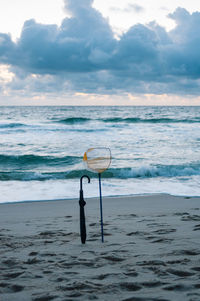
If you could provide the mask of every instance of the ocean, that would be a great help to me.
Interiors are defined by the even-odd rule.
[[[11,202],[79,198],[80,177],[85,174],[91,176],[91,183],[83,182],[84,197],[99,197],[97,174],[87,170],[83,161],[84,152],[90,147],[110,147],[112,155],[112,161],[109,169],[102,174],[102,194],[106,196],[166,193],[174,195],[195,196],[200,196],[200,107],[98,107],[59,106],[13,107],[0,107],[0,203]]]

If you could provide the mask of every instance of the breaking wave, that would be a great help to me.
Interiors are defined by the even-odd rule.
[[[176,165],[161,165],[144,167],[136,168],[111,168],[103,173],[102,177],[106,178],[127,179],[138,179],[162,177],[164,178],[177,177],[187,177],[196,175],[200,175],[200,164]],[[47,172],[40,172],[32,170],[27,172],[27,170],[23,171],[17,170],[0,172],[0,181],[7,181],[11,180],[24,181],[30,181],[34,180],[39,181],[50,180],[79,179],[82,175],[86,174],[93,178],[98,175],[90,171],[84,169],[80,170],[67,170],[65,171],[59,171],[55,170]]]

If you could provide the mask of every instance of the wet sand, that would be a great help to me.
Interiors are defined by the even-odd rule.
[[[79,233],[79,209],[78,200],[1,204],[0,211],[0,301],[17,301],[76,300],[143,301],[153,300],[200,301],[200,198],[177,197],[166,195],[152,195],[146,196],[103,198],[105,242],[101,244],[101,236],[99,220],[99,199],[85,199],[87,203],[86,208],[87,240],[85,245],[81,244]]]

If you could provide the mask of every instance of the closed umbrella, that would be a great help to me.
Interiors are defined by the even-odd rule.
[[[88,179],[88,183],[90,183],[90,179],[87,175],[83,175],[80,180],[80,196],[79,200],[80,212],[80,232],[81,240],[82,244],[85,244],[86,238],[87,234],[86,236],[86,231],[85,216],[84,207],[86,204],[86,203],[83,196],[82,181],[84,177]]]

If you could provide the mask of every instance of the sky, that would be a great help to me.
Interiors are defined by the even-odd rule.
[[[17,0],[1,0],[0,5],[0,105],[200,105],[200,11],[197,0],[167,0],[63,0]]]

